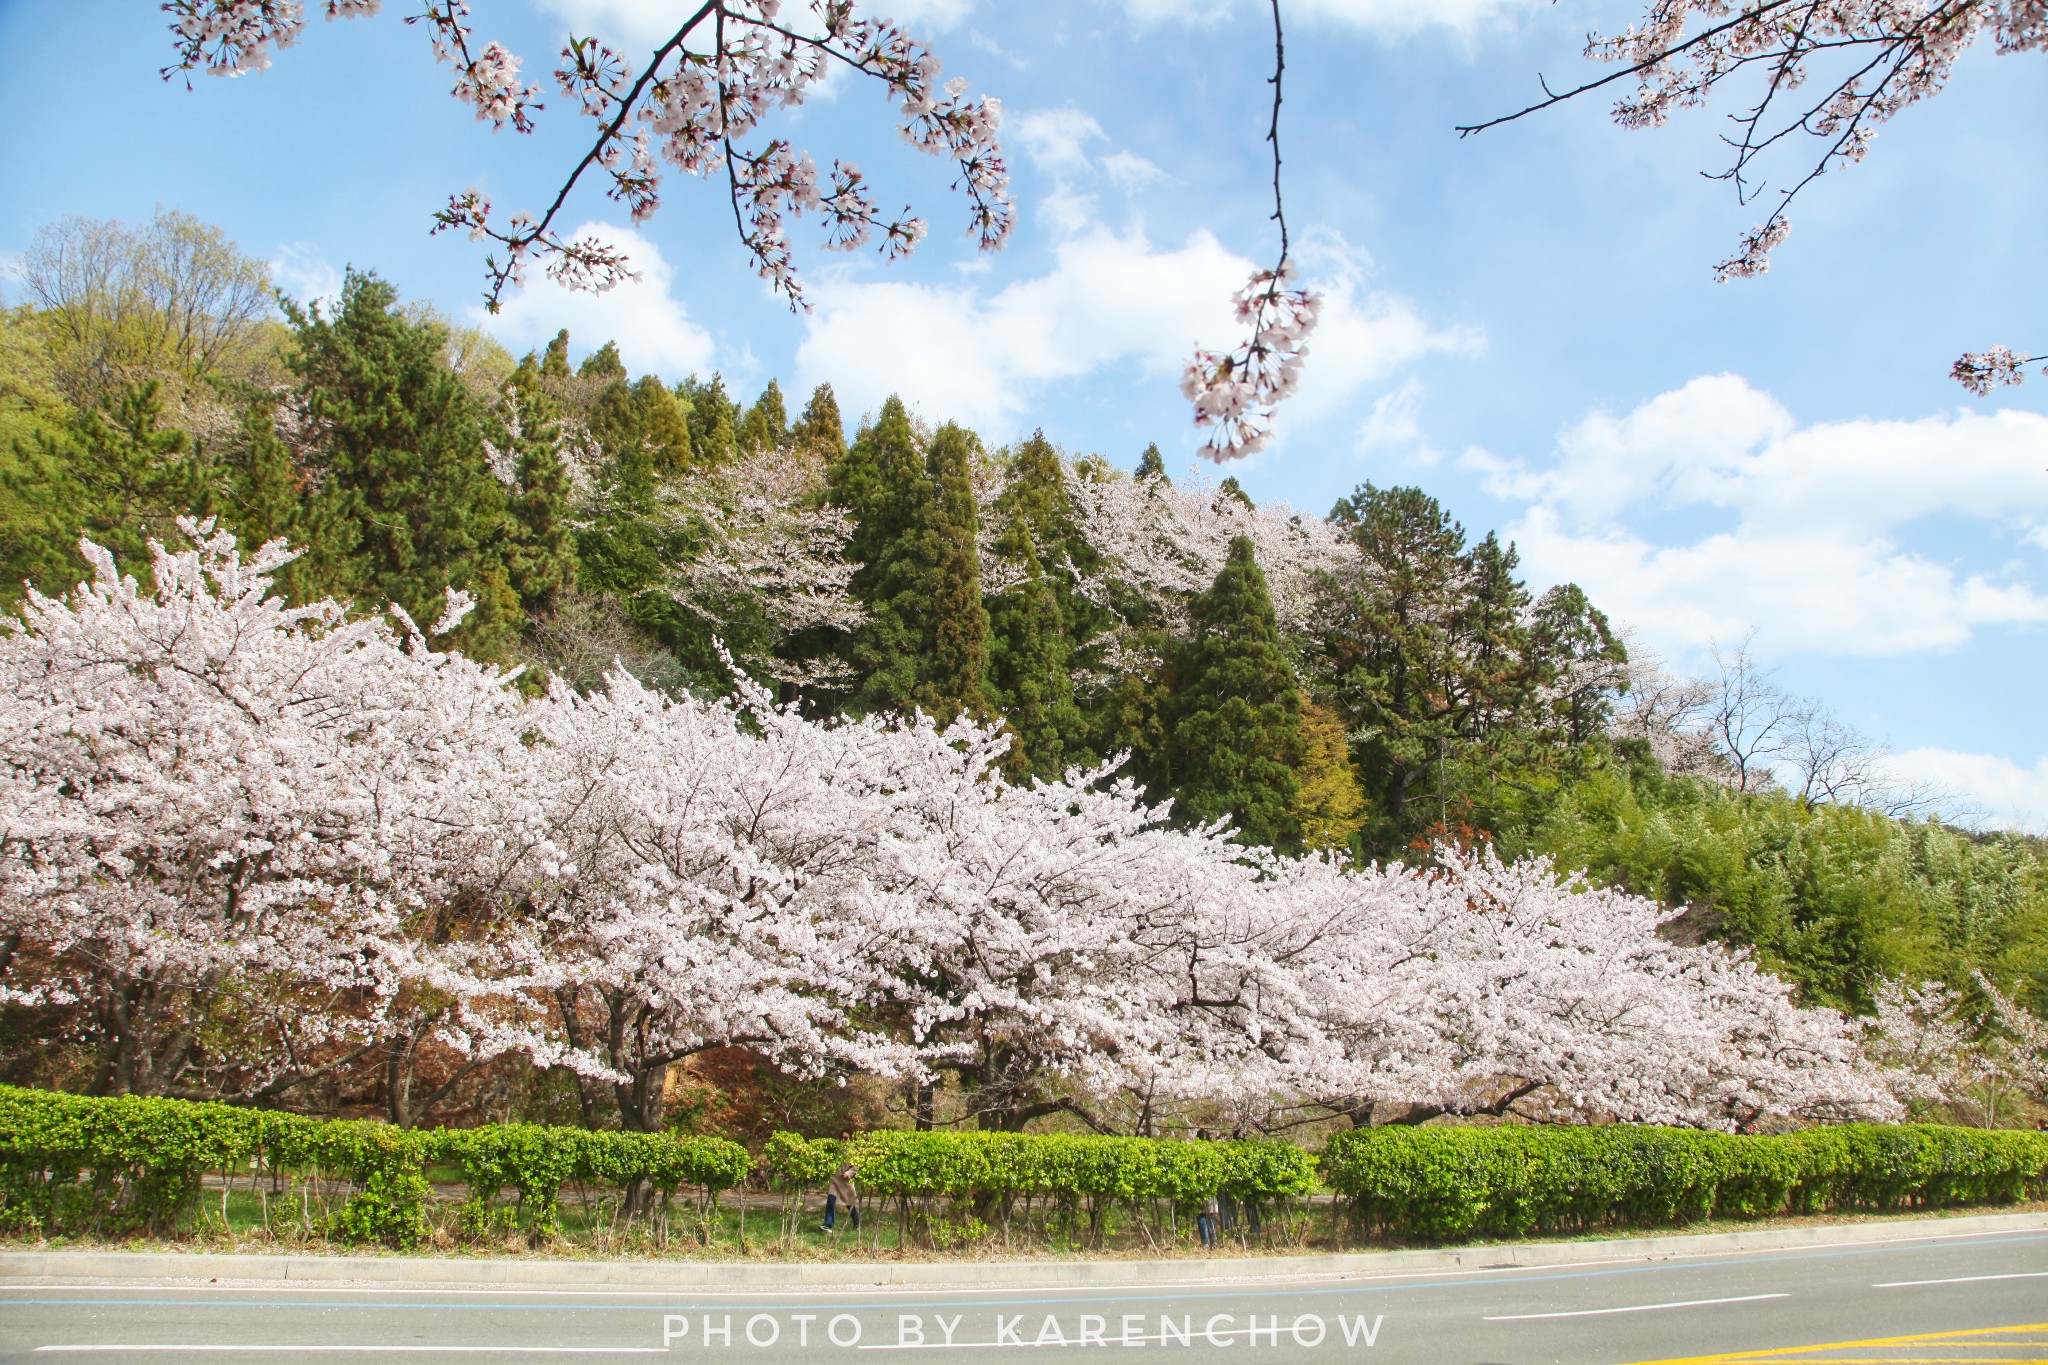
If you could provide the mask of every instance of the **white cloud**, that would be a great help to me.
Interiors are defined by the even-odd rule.
[[[1102,158],[1100,164],[1102,170],[1114,184],[1127,191],[1135,191],[1169,178],[1164,170],[1144,157],[1125,151],[1118,151]]]
[[[1469,35],[1489,24],[1536,9],[1544,0],[1290,0],[1285,13],[1290,25],[1302,20],[1340,24],[1398,37],[1433,25]],[[1247,0],[1125,0],[1126,11],[1142,22],[1173,20],[1206,23],[1220,18]]]
[[[478,308],[471,318],[515,351],[543,346],[562,328],[568,329],[579,350],[593,349],[607,340],[616,341],[625,364],[635,373],[656,372],[672,379],[711,369],[714,347],[710,333],[689,319],[672,292],[674,272],[651,240],[630,229],[594,222],[577,227],[570,238],[595,237],[624,251],[639,277],[599,294],[569,290],[536,270],[527,289],[509,298],[494,317]]]
[[[899,283],[817,284],[812,291],[817,307],[797,356],[800,385],[831,381],[849,411],[871,410],[892,391],[936,417],[957,419],[995,434],[1027,409],[1043,386],[1122,367],[1165,382],[1177,374],[1198,344],[1219,345],[1233,338],[1230,298],[1252,271],[1252,262],[1229,251],[1204,230],[1176,249],[1156,247],[1140,232],[1117,233],[1098,227],[1060,243],[1052,271],[987,294],[970,288]],[[1351,280],[1333,284],[1301,394],[1294,402],[1304,414],[1331,406],[1423,352],[1465,345],[1464,334],[1432,330],[1405,301],[1364,292]]]
[[[1399,387],[1380,396],[1358,433],[1357,446],[1362,452],[1391,448],[1411,448],[1423,444],[1420,420],[1422,392],[1421,381],[1411,377]]]
[[[2048,624],[2048,600],[2017,566],[1970,567],[1908,543],[1910,527],[1934,516],[1975,522],[2018,541],[2048,523],[2048,417],[2019,411],[1967,412],[1915,421],[1851,421],[1801,426],[1776,400],[1731,374],[1699,378],[1622,416],[1595,414],[1562,435],[1557,462],[1544,469],[1473,453],[1465,461],[1496,495],[1531,504],[1510,530],[1535,578],[1578,581],[1609,612],[1644,629],[1663,647],[1685,649],[1758,631],[1768,649],[1882,655],[1961,645],[1981,628]],[[1677,521],[1687,529],[1654,535],[1644,527]]]
[[[1053,109],[1032,111],[1016,119],[1011,126],[1009,138],[1022,147],[1034,164],[1057,175],[1074,175],[1089,168],[1088,143],[1105,139],[1105,134],[1097,120],[1076,108],[1069,106]]]
[[[1982,813],[1984,824],[2034,833],[2048,833],[2048,757],[2027,768],[2004,757],[1932,748],[1922,748],[1889,757],[1887,767],[1898,778],[1952,793]]]
[[[313,245],[301,242],[282,245],[267,265],[272,281],[284,294],[304,307],[317,303],[324,311],[331,312],[338,303],[344,283],[344,272],[323,257]]]

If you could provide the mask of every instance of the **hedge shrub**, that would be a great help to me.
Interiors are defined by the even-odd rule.
[[[471,1190],[459,1212],[464,1229],[477,1233],[509,1230],[524,1221],[534,1237],[551,1237],[558,1229],[557,1195],[565,1182],[582,1181],[634,1194],[698,1184],[714,1195],[745,1180],[754,1163],[742,1146],[720,1139],[520,1125],[409,1131],[376,1122],[334,1121],[169,1099],[93,1098],[0,1086],[0,1229],[45,1233],[167,1233],[195,1211],[203,1175],[209,1172],[297,1172],[347,1182],[350,1197],[327,1217],[327,1232],[344,1240],[411,1247],[427,1235],[428,1167],[451,1164],[461,1171]],[[517,1207],[496,1204],[507,1186],[518,1191]]]
[[[1307,1195],[1319,1189],[1313,1156],[1292,1144],[1275,1141],[1200,1141],[996,1132],[913,1132],[889,1130],[865,1133],[843,1144],[863,1190],[880,1197],[955,1198],[1043,1197],[1116,1201],[1166,1200],[1184,1207],[1223,1193],[1246,1201]],[[835,1167],[842,1144],[777,1133],[762,1158],[773,1180],[784,1189],[820,1185]]]
[[[1606,1228],[1670,1226],[1712,1217],[1751,1219],[1786,1213],[1947,1207],[2048,1197],[2048,1133],[1992,1131],[1928,1125],[1846,1125],[1777,1136],[1746,1136],[1653,1127],[1428,1127],[1355,1130],[1332,1138],[1323,1156],[1323,1177],[1350,1202],[1355,1221],[1374,1234],[1399,1240],[1444,1241]]]

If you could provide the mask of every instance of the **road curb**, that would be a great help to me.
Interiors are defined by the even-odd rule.
[[[2048,1228],[2048,1213],[2034,1212],[1841,1224],[1757,1228],[1725,1233],[1661,1235],[1588,1241],[1480,1244],[1446,1248],[1313,1255],[1131,1261],[1110,1260],[901,1262],[735,1263],[675,1261],[573,1261],[424,1257],[97,1251],[0,1251],[0,1282],[101,1281],[361,1283],[479,1289],[557,1288],[643,1290],[710,1287],[744,1291],[812,1287],[940,1286],[1034,1287],[1382,1277],[1458,1270],[1527,1268],[1890,1242],[1929,1241]]]

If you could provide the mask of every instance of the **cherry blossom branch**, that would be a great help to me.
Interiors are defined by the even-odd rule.
[[[1274,408],[1296,391],[1308,339],[1322,306],[1319,294],[1291,287],[1295,276],[1284,208],[1279,121],[1284,98],[1285,48],[1279,0],[1269,0],[1273,19],[1275,60],[1270,124],[1266,138],[1272,149],[1274,210],[1270,217],[1278,225],[1281,249],[1274,268],[1256,272],[1234,300],[1236,319],[1251,331],[1247,341],[1227,355],[1198,348],[1183,374],[1182,391],[1193,405],[1196,426],[1213,428],[1200,453],[1219,463],[1253,454],[1270,443]]]
[[[1988,395],[1993,387],[2023,384],[2026,376],[2024,367],[2035,362],[2048,361],[2048,353],[2022,357],[2010,348],[2000,345],[1981,352],[1968,353],[1956,360],[1950,375],[1971,392],[1980,396]],[[2048,377],[2048,366],[2041,372]]]
[[[1788,206],[1827,169],[1864,160],[1877,126],[1943,88],[1961,52],[1987,33],[2003,55],[2048,48],[2048,10],[2035,0],[1941,0],[1906,6],[1891,0],[1750,0],[1730,16],[1730,0],[1652,0],[1642,23],[1614,36],[1591,36],[1584,51],[1590,59],[1623,63],[1619,70],[1559,93],[1543,85],[1545,98],[1512,113],[1457,129],[1461,136],[1477,134],[1633,77],[1639,87],[1613,107],[1615,121],[1627,128],[1659,127],[1675,108],[1705,106],[1728,79],[1763,64],[1770,75],[1758,100],[1744,113],[1732,116],[1742,133],[1722,140],[1735,152],[1730,165],[1709,177],[1733,182],[1739,203],[1749,203],[1764,186],[1750,183],[1751,166],[1761,155],[1802,132],[1827,144],[1812,166],[1781,197],[1766,220],[1742,235],[1737,252],[1715,266],[1718,280],[1763,274],[1773,250],[1789,234]],[[1995,385],[2020,382],[2021,367],[2043,357],[2019,358],[2004,347],[1961,356],[1950,372],[1963,386],[1981,395]],[[1872,55],[1774,127],[1772,114],[1789,92],[1803,86],[1821,58],[1863,50]],[[1705,23],[1696,33],[1685,31],[1695,16]]]
[[[903,134],[919,150],[955,159],[961,172],[952,185],[969,200],[969,231],[984,251],[1003,246],[1017,215],[997,135],[1002,107],[994,98],[968,99],[965,81],[940,82],[939,58],[889,22],[856,18],[854,0],[812,0],[818,31],[807,33],[780,21],[783,0],[703,0],[638,72],[595,38],[569,37],[555,81],[600,128],[541,214],[514,213],[495,223],[491,201],[474,188],[455,195],[435,215],[434,231],[462,230],[501,249],[486,256],[486,305],[496,312],[507,289],[521,286],[532,260],[547,260],[550,277],[570,287],[601,292],[633,276],[625,254],[598,239],[563,240],[556,226],[572,192],[595,166],[609,176],[608,196],[627,205],[634,221],[643,221],[660,207],[660,161],[697,176],[725,172],[738,232],[759,273],[796,308],[805,306],[782,219],[816,212],[825,224],[827,250],[852,250],[879,232],[884,257],[908,254],[926,234],[924,221],[910,213],[882,222],[857,167],[837,160],[825,182],[810,155],[776,139],[749,153],[739,145],[772,111],[798,106],[834,60],[880,82],[899,109]],[[164,0],[179,61],[161,73],[237,74],[266,67],[273,51],[296,42],[305,25],[298,0]],[[467,0],[430,0],[405,22],[427,25],[436,56],[457,71],[453,93],[493,127],[532,132],[539,88],[519,83],[520,59],[496,42],[474,47]],[[381,0],[326,0],[328,19],[374,14]],[[713,20],[712,51],[692,52],[687,42]]]

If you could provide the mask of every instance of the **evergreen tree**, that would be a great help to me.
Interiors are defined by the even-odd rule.
[[[1078,552],[1085,554],[1059,455],[1040,431],[1011,454],[995,512],[1005,520],[995,548],[1019,582],[988,601],[990,701],[1009,722],[1015,739],[1009,763],[1013,774],[1056,774],[1083,755],[1086,722],[1076,701],[1073,677],[1074,634],[1070,623],[1079,617],[1084,629],[1093,614],[1088,603],[1072,592],[1070,567]]]
[[[466,589],[478,605],[451,643],[480,658],[506,658],[521,623],[508,562],[512,547],[505,488],[488,465],[481,416],[468,392],[442,359],[446,331],[436,323],[409,321],[396,307],[396,291],[376,276],[349,272],[334,317],[292,310],[298,345],[291,363],[316,444],[324,516],[337,532],[313,568],[323,581],[305,588],[349,597],[365,608],[395,601],[424,629],[441,617],[444,587]]]
[[[842,418],[833,392],[828,382],[817,386],[791,432],[791,441],[797,448],[817,452],[829,461],[841,458],[847,449]]]
[[[737,425],[741,415],[725,390],[721,376],[714,374],[709,381],[700,381],[693,375],[677,386],[676,395],[685,409],[692,450],[697,462],[704,467],[716,467],[730,461],[738,449]]]
[[[748,409],[740,424],[737,434],[739,449],[749,452],[779,449],[789,440],[789,431],[785,403],[778,384],[772,378],[754,406]]]
[[[577,370],[577,378],[600,386],[628,380],[628,373],[615,342],[609,340],[584,360]],[[566,347],[566,331],[560,335]]]
[[[987,617],[981,600],[978,555],[978,515],[972,485],[972,464],[980,451],[974,435],[950,423],[922,444],[901,400],[893,396],[828,473],[834,496],[856,521],[850,550],[859,564],[851,587],[868,611],[850,646],[850,660],[858,679],[851,704],[862,712],[924,710],[945,721],[964,712],[982,717],[989,713],[981,682],[986,663]]]
[[[1302,845],[1297,769],[1303,761],[1302,700],[1294,672],[1282,647],[1269,589],[1249,538],[1237,537],[1213,585],[1190,604],[1191,638],[1175,647],[1169,667],[1165,706],[1170,721],[1165,768],[1180,816],[1199,822],[1230,817],[1242,842],[1293,851]]]
[[[16,439],[10,459],[0,466],[0,502],[5,504],[7,531],[4,537],[5,598],[12,602],[26,579],[49,591],[63,591],[87,575],[76,546],[82,534],[113,552],[122,570],[147,583],[150,577],[149,540],[176,541],[176,519],[184,514],[209,515],[219,502],[222,470],[181,430],[164,424],[163,388],[150,379],[115,393],[110,408],[74,411],[68,424],[39,423],[29,426],[27,439]]]
[[[515,547],[510,567],[511,580],[529,621],[553,618],[561,608],[563,596],[574,587],[577,567],[571,527],[571,486],[568,469],[560,454],[560,424],[545,396],[535,389],[512,388],[511,440],[516,454],[516,485],[508,508],[515,526]]]
[[[693,450],[687,412],[673,392],[654,376],[648,375],[637,381],[631,389],[633,414],[638,438],[645,447],[653,470],[660,475],[672,474],[692,465]]]
[[[989,629],[980,586],[978,509],[973,486],[972,463],[982,453],[975,435],[950,422],[935,432],[927,450],[928,499],[919,518],[915,575],[923,580],[907,608],[913,610],[922,602],[928,644],[917,693],[919,706],[946,721],[961,713],[984,718],[990,713],[982,687]]]
[[[1350,851],[1364,824],[1366,806],[1364,792],[1357,779],[1346,732],[1334,711],[1306,699],[1301,710],[1302,758],[1296,774],[1298,783],[1294,812],[1306,850]]]
[[[541,375],[547,379],[565,381],[571,378],[571,369],[568,358],[570,336],[567,329],[561,329],[548,344],[539,366]]]
[[[834,499],[854,521],[848,556],[859,565],[851,578],[851,592],[868,610],[850,645],[849,658],[857,679],[853,703],[865,711],[907,711],[914,703],[917,679],[915,629],[899,610],[899,567],[923,504],[928,500],[926,466],[906,408],[899,397],[889,398],[872,424],[863,427],[841,457],[828,468],[828,480]],[[907,600],[900,604],[917,617],[918,604]]]
[[[1565,600],[1554,601],[1549,623],[1533,612],[1529,593],[1516,576],[1517,552],[1490,534],[1474,545],[1434,499],[1414,488],[1379,489],[1369,484],[1338,504],[1331,518],[1350,532],[1360,559],[1327,583],[1318,648],[1328,672],[1329,694],[1350,732],[1361,736],[1356,753],[1372,810],[1366,845],[1372,853],[1396,853],[1433,826],[1461,822],[1492,831],[1531,790],[1558,780],[1534,769],[1570,761],[1547,737],[1554,722],[1550,695],[1570,649],[1590,646],[1595,654],[1613,646],[1596,644],[1605,622],[1570,624]],[[1595,696],[1580,695],[1580,708],[1602,706]]]
[[[1156,443],[1151,443],[1145,448],[1134,477],[1141,481],[1156,480],[1163,483],[1170,483],[1160,450]]]

